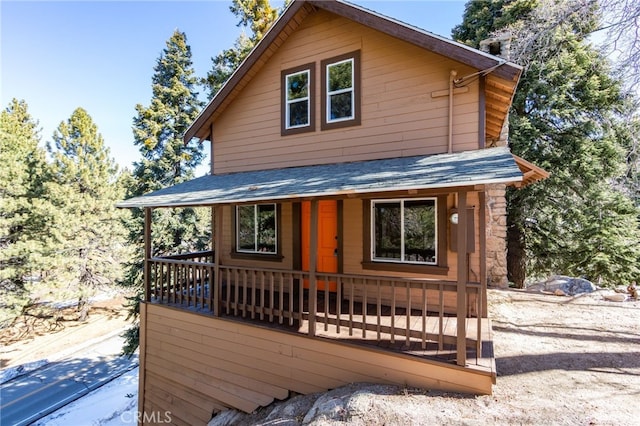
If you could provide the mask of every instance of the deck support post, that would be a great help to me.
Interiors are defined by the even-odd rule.
[[[316,198],[310,202],[310,228],[309,271],[310,275],[309,280],[309,336],[315,336],[316,328],[317,298],[317,281],[316,277],[317,263],[318,222],[318,200]]]
[[[212,208],[213,212],[214,228],[214,268],[213,279],[211,282],[210,295],[213,295],[213,305],[209,305],[213,310],[215,316],[221,316],[222,300],[222,281],[220,275],[220,253],[222,245],[223,213],[223,206],[217,205]]]
[[[150,299],[151,291],[151,264],[150,262],[152,249],[151,248],[151,226],[152,208],[148,207],[144,209],[144,269],[143,273],[144,289],[144,298],[147,303]]]
[[[479,191],[479,232],[480,268],[480,283],[479,296],[481,297],[478,309],[478,318],[488,318],[487,293],[487,251],[486,238],[487,227],[486,202],[486,194],[485,190]]]
[[[468,258],[466,249],[467,245],[467,228],[468,224],[467,219],[467,191],[458,191],[458,209],[457,256],[457,320],[456,361],[459,366],[466,366],[466,327],[467,305],[467,288]]]

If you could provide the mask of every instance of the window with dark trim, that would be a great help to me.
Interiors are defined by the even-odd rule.
[[[277,254],[278,250],[277,209],[275,204],[252,204],[248,205],[240,205],[236,206],[235,216],[236,230],[235,248],[237,253],[262,254]]]
[[[361,123],[360,98],[360,51],[356,51],[321,61],[322,79],[322,130],[358,125]]]
[[[372,200],[366,200],[363,207],[364,219],[364,247],[362,264],[364,269],[444,275],[448,274],[447,259],[447,225],[446,216],[447,196],[441,195],[434,197]]]
[[[437,265],[437,200],[433,198],[420,199],[376,200],[371,202],[372,226],[372,260],[377,261]]]
[[[294,134],[311,131],[315,131],[315,121],[314,82],[315,64],[312,63],[281,71],[282,110],[281,113],[281,131],[282,135]]]

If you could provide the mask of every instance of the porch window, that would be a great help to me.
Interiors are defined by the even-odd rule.
[[[437,243],[438,239],[437,212],[437,199],[432,198],[424,199],[379,200],[371,202],[372,244],[372,260],[377,261],[419,264],[437,265]]]
[[[314,73],[315,65],[312,63],[282,71],[282,135],[294,134],[314,130],[314,104],[313,100],[314,84]]]
[[[277,210],[275,204],[254,204],[252,205],[246,205],[236,206],[236,251],[241,253],[274,254],[277,252]]]
[[[322,129],[328,129],[356,125],[360,125],[360,101],[359,97],[360,75],[360,52],[356,51],[348,54],[322,61],[322,68],[324,75],[322,81],[323,105],[323,114]]]

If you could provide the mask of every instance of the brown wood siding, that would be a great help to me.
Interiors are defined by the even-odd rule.
[[[250,259],[237,258],[233,256],[232,249],[234,245],[235,235],[235,231],[232,225],[232,217],[235,213],[235,206],[222,206],[223,216],[222,250],[220,254],[221,264],[231,266],[247,266],[282,269],[287,269],[289,270],[293,268],[293,220],[292,216],[293,212],[291,203],[282,203],[279,211],[280,217],[278,221],[280,242],[279,245],[282,251],[282,259],[278,261],[257,261],[255,256]]]
[[[306,19],[296,33],[292,34],[234,101],[214,123],[214,172],[220,173],[336,162],[342,162],[441,153],[447,151],[448,113],[448,96],[432,97],[432,93],[448,89],[449,70],[456,69],[459,76],[471,73],[473,69],[324,11],[320,11]],[[319,127],[321,110],[320,80],[323,76],[319,61],[355,50],[360,50],[362,63],[362,124],[358,126],[321,131]],[[317,79],[313,92],[316,115],[316,131],[305,134],[282,136],[280,125],[281,104],[280,71],[309,62],[315,62]],[[478,149],[478,83],[473,82],[468,91],[455,96],[453,129],[454,151]]]
[[[291,391],[304,394],[327,390],[355,382],[389,383],[423,388],[486,394],[491,392],[492,378],[490,374],[446,364],[421,360],[410,356],[361,347],[264,328],[179,310],[169,307],[150,304],[142,312],[147,341],[141,349],[146,356],[144,406],[145,412],[158,411],[162,413],[169,412],[173,424],[206,424],[210,419],[212,414],[226,408],[234,408],[250,412],[275,400],[286,398]]]

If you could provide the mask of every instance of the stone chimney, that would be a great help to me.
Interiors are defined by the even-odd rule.
[[[508,287],[507,270],[507,223],[506,184],[493,184],[486,186],[486,242],[487,282],[488,286],[504,288]],[[511,36],[505,35],[484,40],[480,42],[480,50],[487,53],[509,60],[510,58]],[[487,141],[487,147],[500,146],[508,146],[508,116],[504,124],[498,140]]]

